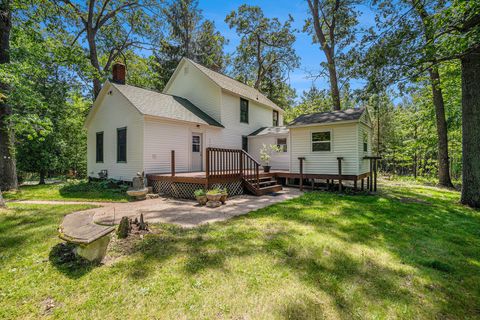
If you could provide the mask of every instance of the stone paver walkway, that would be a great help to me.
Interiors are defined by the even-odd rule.
[[[226,204],[218,208],[210,208],[199,206],[192,200],[181,200],[166,198],[151,199],[136,202],[120,203],[90,202],[74,201],[70,202],[66,201],[22,201],[23,203],[46,204],[87,204],[98,205],[100,207],[73,213],[66,216],[66,220],[73,221],[77,220],[85,222],[88,220],[97,224],[107,225],[118,224],[122,217],[126,216],[132,218],[138,217],[142,212],[146,222],[153,223],[169,223],[178,225],[189,228],[195,227],[203,224],[224,221],[236,216],[243,215],[255,210],[280,202],[300,196],[302,193],[298,189],[290,188],[286,188],[274,195],[267,195],[258,197],[247,195],[238,196],[228,199]],[[75,219],[71,218],[75,215]]]

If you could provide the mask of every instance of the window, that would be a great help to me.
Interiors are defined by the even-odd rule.
[[[277,138],[277,145],[280,150],[280,152],[287,152],[287,138]]]
[[[279,126],[279,115],[278,111],[275,111],[274,109],[273,114],[273,126]]]
[[[196,135],[193,135],[192,138],[192,152],[200,152],[200,136]]]
[[[368,133],[364,132],[363,137],[363,150],[364,152],[368,152]]]
[[[329,131],[325,131],[323,132],[313,132],[312,135],[312,151],[316,152],[317,151],[331,151],[331,132]]]
[[[104,150],[103,152],[104,146],[104,133],[102,132],[97,132],[96,135],[96,162],[98,163],[102,163],[104,160]]]
[[[242,150],[245,150],[243,151],[248,152],[248,137],[246,136],[242,136]]]
[[[126,127],[124,128],[118,128],[117,131],[117,162],[127,162],[127,129]]]
[[[240,122],[245,123],[249,123],[249,101],[245,99],[241,98],[240,99]]]

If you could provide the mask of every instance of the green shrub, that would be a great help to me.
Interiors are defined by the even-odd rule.
[[[206,195],[206,193],[204,189],[198,189],[194,191],[194,195],[197,197],[204,196]]]
[[[217,195],[222,193],[221,189],[217,188],[212,189],[208,190],[207,194],[210,195]]]

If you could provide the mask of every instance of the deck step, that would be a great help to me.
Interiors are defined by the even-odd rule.
[[[280,191],[283,189],[282,186],[277,184],[278,185],[267,186],[269,187],[263,187],[259,188],[257,192],[255,193],[258,195],[263,195]]]

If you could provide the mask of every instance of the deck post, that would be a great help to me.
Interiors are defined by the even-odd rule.
[[[339,191],[341,192],[343,191],[342,180],[342,163],[343,157],[337,157],[338,163],[338,171],[339,179]]]
[[[175,150],[171,150],[171,176],[174,177],[175,175]]]
[[[374,169],[374,192],[377,192],[377,159],[374,159],[374,165],[373,163]]]
[[[362,178],[361,181],[361,191],[364,191],[364,180],[366,179]]]
[[[357,191],[358,187],[357,189],[358,186],[357,185],[357,180],[355,177],[354,182],[354,191]]]
[[[299,166],[300,172],[300,191],[303,191],[303,161],[306,159],[303,157],[299,157],[298,159],[300,162]]]
[[[373,192],[373,161],[370,157],[370,178],[369,191]]]

